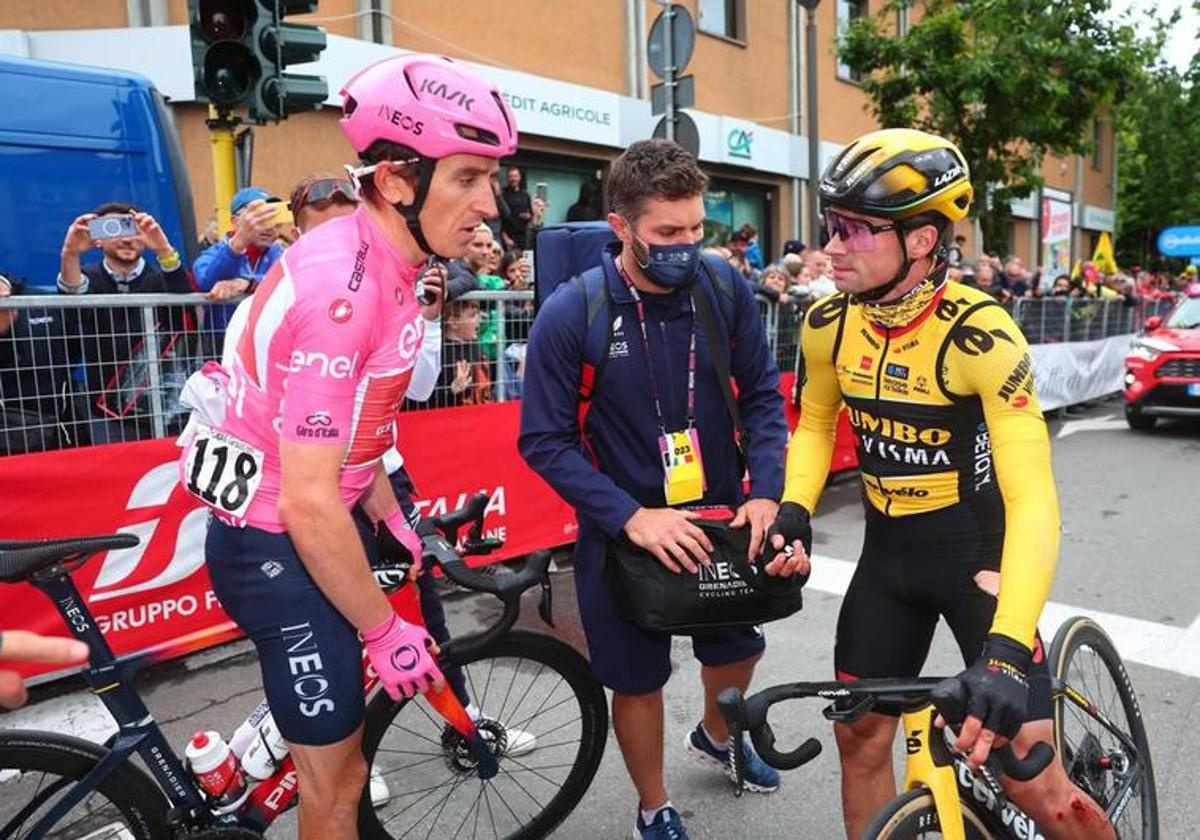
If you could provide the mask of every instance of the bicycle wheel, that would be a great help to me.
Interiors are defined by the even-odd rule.
[[[103,747],[80,739],[48,732],[11,730],[0,732],[0,837],[16,839],[31,836],[33,825],[72,790],[74,782],[84,777],[108,751]],[[132,763],[127,762],[118,767],[43,836],[57,840],[127,840],[131,838],[155,840],[166,836],[166,799],[149,778]]]
[[[1112,642],[1100,626],[1085,617],[1074,617],[1062,625],[1052,642],[1049,662],[1052,674],[1095,704],[1096,710],[1132,741],[1136,748],[1134,755],[1095,717],[1062,695],[1056,696],[1054,705],[1056,745],[1071,780],[1107,811],[1120,798],[1131,779],[1135,782],[1126,806],[1114,823],[1121,840],[1155,840],[1158,836],[1158,813],[1154,776],[1147,736],[1137,699],[1122,661]]]
[[[920,787],[900,795],[879,812],[862,835],[861,840],[930,840],[943,837],[939,818],[932,793],[926,788]],[[996,836],[987,828],[983,819],[975,812],[973,803],[961,801],[967,840],[992,840]]]
[[[538,838],[547,836],[582,799],[600,764],[607,737],[607,706],[604,691],[592,677],[587,661],[570,646],[549,636],[517,630],[506,635],[490,650],[472,660],[454,664],[462,669],[471,702],[481,711],[476,724],[499,759],[500,774],[482,781],[463,741],[422,698],[395,703],[381,691],[368,707],[363,752],[387,787],[385,801],[372,804],[368,785],[359,807],[359,833],[365,838],[411,837]]]

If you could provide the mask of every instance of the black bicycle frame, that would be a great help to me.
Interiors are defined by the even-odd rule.
[[[188,818],[206,825],[238,825],[235,814],[213,815],[192,776],[174,752],[141,698],[131,684],[133,676],[148,657],[144,653],[115,657],[73,582],[65,573],[57,576],[31,579],[31,583],[50,598],[72,634],[89,646],[89,666],[82,674],[92,693],[99,698],[118,725],[118,732],[105,743],[108,753],[59,801],[33,827],[31,837],[41,838],[74,807],[99,786],[105,778],[128,760],[133,753],[140,755],[173,807],[181,810]]]
[[[1098,721],[1114,736],[1133,759],[1133,772],[1114,798],[1106,812],[1111,824],[1116,825],[1132,797],[1135,788],[1141,781],[1145,773],[1145,766],[1139,749],[1129,737],[1109,721],[1090,700],[1060,678],[1055,677],[1052,681],[1052,693],[1056,696],[1064,696],[1091,717]]]

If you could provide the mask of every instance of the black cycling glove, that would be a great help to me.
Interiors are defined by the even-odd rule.
[[[791,557],[793,541],[800,540],[806,554],[811,555],[812,531],[809,512],[802,506],[793,502],[785,502],[780,505],[776,518],[767,531],[764,553],[769,559],[781,551]],[[778,534],[785,539],[784,549],[779,550],[774,547],[773,537]]]
[[[1010,739],[1015,736],[1026,718],[1029,688],[1026,677],[1032,658],[1030,650],[1008,637],[997,634],[988,634],[981,657],[959,676],[968,693],[967,714],[979,718],[985,728]]]

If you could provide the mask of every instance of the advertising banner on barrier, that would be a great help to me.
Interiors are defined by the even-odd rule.
[[[179,451],[172,440],[157,440],[0,458],[0,539],[29,539],[107,534],[121,531],[141,538],[135,548],[96,555],[71,576],[115,652],[148,651],[166,659],[215,645],[241,635],[224,614],[208,583],[203,552],[207,512],[179,483],[176,462]],[[401,447],[424,514],[435,516],[454,510],[479,490],[489,495],[484,535],[505,539],[504,549],[476,563],[518,557],[536,549],[571,544],[577,527],[572,510],[522,461],[516,449],[520,405],[519,401],[406,413],[400,418]],[[27,584],[0,586],[0,629],[17,627],[51,635],[65,635],[67,631],[47,598]],[[833,463],[834,471],[856,467],[852,436],[843,417]],[[44,674],[45,668],[27,667],[24,674]],[[796,411],[789,403],[789,425],[795,426]],[[785,376],[783,390],[790,391],[792,377]]]
[[[1030,350],[1033,361],[1035,385],[1041,408],[1046,411],[1098,398],[1121,390],[1124,371],[1124,359],[1130,350],[1132,335],[1121,335],[1095,341],[1030,345]]]

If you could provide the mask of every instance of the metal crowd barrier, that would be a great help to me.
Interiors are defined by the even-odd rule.
[[[1089,341],[1142,331],[1146,319],[1154,315],[1165,315],[1175,303],[1171,300],[1138,301],[1132,304],[1120,299],[1101,300],[1082,298],[1056,297],[1044,298],[1017,298],[1007,307],[1030,344]]]
[[[220,359],[224,334],[221,308],[232,304],[211,304],[201,295],[44,295],[0,298],[0,455],[101,443],[153,439],[178,433],[188,417],[178,398],[186,378],[209,359]],[[519,399],[524,375],[525,348],[533,315],[533,292],[480,291],[448,303],[444,316],[441,373],[432,395],[426,402],[406,401],[405,411]],[[1030,343],[1091,340],[1140,331],[1147,317],[1166,314],[1172,301],[1146,301],[1131,306],[1120,300],[1018,299],[1009,308]],[[795,370],[806,299],[782,305],[758,298],[769,347],[782,371]]]

